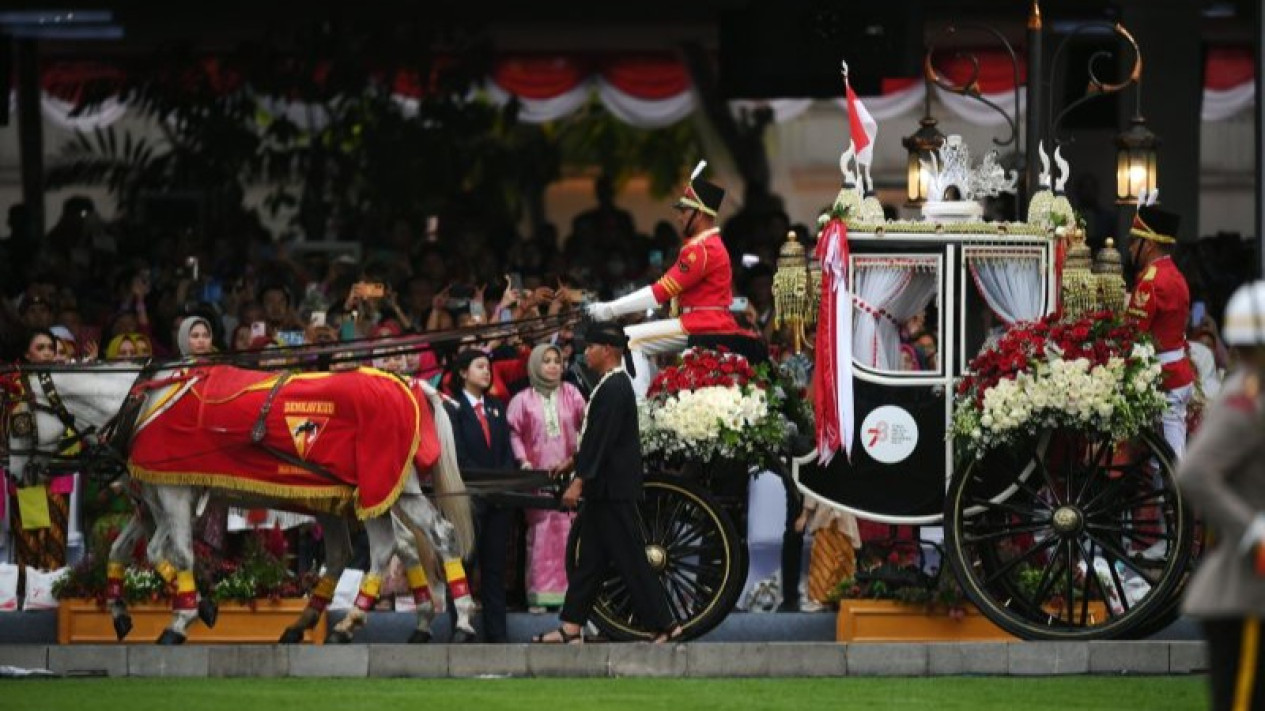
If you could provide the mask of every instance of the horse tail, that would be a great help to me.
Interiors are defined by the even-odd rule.
[[[475,538],[470,498],[466,494],[466,490],[457,461],[455,440],[451,422],[443,403],[442,395],[428,383],[422,382],[422,388],[433,410],[433,417],[440,449],[440,457],[431,472],[437,498],[438,509],[454,527],[458,546],[464,558],[473,550]]]

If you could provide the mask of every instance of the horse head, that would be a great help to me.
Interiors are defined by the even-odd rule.
[[[29,400],[18,408],[14,424],[8,434],[10,473],[23,482],[35,482],[59,464],[76,460],[85,449],[91,450],[98,445],[97,433],[118,413],[140,373],[138,367],[125,365],[102,365],[70,370],[31,370],[24,373]]]

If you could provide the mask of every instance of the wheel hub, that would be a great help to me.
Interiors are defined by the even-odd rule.
[[[668,558],[666,550],[661,545],[646,545],[646,553],[647,559],[652,569],[656,572],[662,571],[666,566]]]
[[[1080,510],[1073,506],[1066,505],[1058,508],[1053,512],[1052,519],[1053,528],[1058,535],[1067,536],[1078,533],[1081,529],[1083,525],[1083,515]]]

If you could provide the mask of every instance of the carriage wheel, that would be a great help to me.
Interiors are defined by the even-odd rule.
[[[693,482],[676,478],[647,478],[639,508],[647,558],[661,583],[673,615],[684,631],[685,639],[697,638],[719,625],[735,605],[745,582],[747,567],[747,553],[731,520],[704,489]],[[655,633],[641,624],[633,611],[627,590],[620,576],[612,569],[604,581],[592,614],[592,621],[606,635],[615,640],[651,639]],[[575,566],[583,541],[574,534],[568,542],[567,562],[568,572]]]
[[[1174,481],[1171,450],[1158,435],[1147,432],[1125,447],[1105,437],[1046,431],[1038,437],[1025,462],[1014,454],[996,453],[974,462],[952,479],[946,499],[945,526],[947,553],[965,592],[987,617],[1010,633],[1026,639],[1112,639],[1154,627],[1172,613],[1189,570],[1194,519],[1179,495]]]

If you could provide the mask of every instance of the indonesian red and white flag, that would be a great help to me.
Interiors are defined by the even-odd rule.
[[[845,79],[846,97],[850,128],[851,141],[854,148],[857,163],[863,165],[872,165],[873,148],[877,132],[877,124],[875,120],[855,94],[849,82]]]

